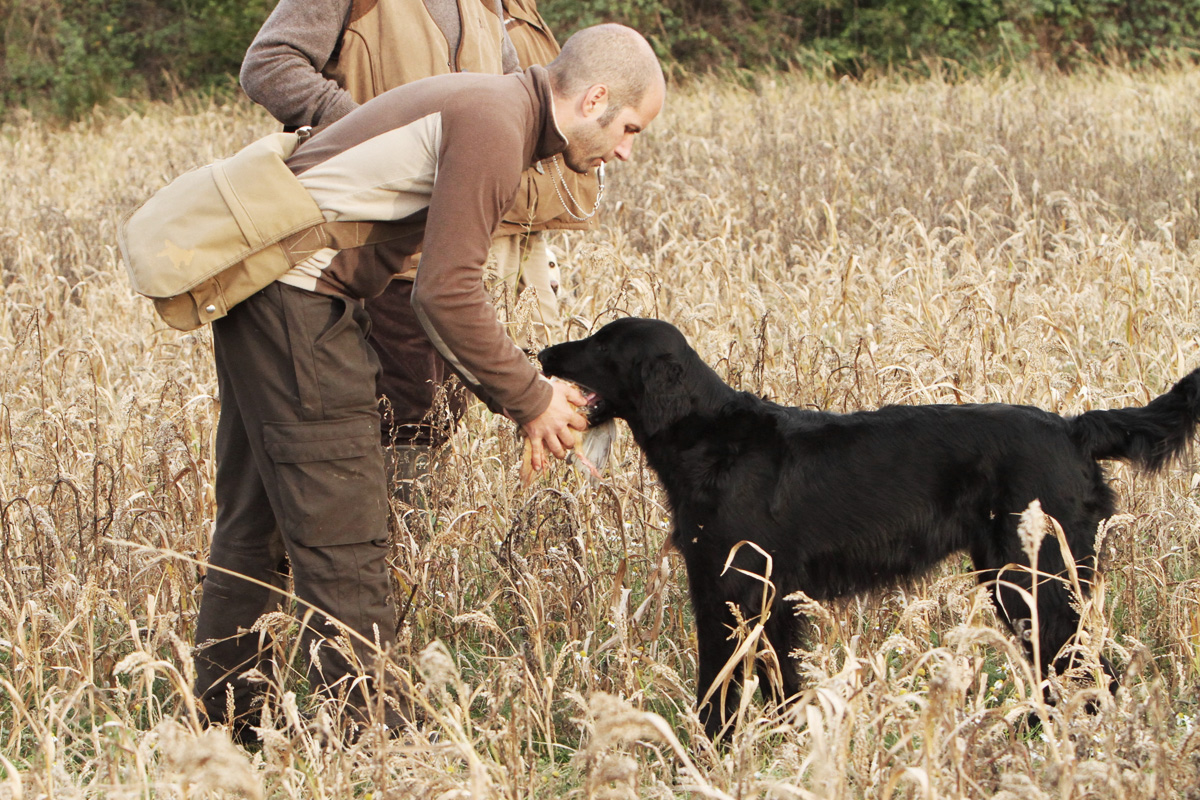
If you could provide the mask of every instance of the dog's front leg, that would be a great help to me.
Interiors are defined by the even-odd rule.
[[[736,653],[736,640],[730,638],[730,628],[733,620],[727,609],[708,608],[703,611],[696,605],[698,675],[697,680],[697,708],[700,720],[708,737],[714,741],[728,740],[741,693],[742,668],[740,664],[730,664]]]
[[[765,628],[766,638],[775,654],[774,663],[760,655],[758,666],[758,672],[765,698],[781,708],[796,698],[801,690],[801,682],[796,663],[791,654],[799,643],[799,631],[805,627],[806,620],[796,615],[790,603],[776,602]]]
[[[738,700],[742,694],[742,664],[734,662],[738,648],[738,637],[734,635],[734,619],[727,602],[721,581],[703,581],[709,574],[707,570],[697,569],[689,565],[692,611],[696,616],[696,709],[709,739],[714,741],[727,740],[733,729],[733,717],[737,714]]]

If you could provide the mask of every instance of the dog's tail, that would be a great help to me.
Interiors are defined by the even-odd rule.
[[[1200,416],[1200,368],[1181,380],[1169,391],[1142,407],[1089,411],[1070,420],[1072,438],[1095,459],[1118,459],[1150,471],[1160,470],[1189,450]]]

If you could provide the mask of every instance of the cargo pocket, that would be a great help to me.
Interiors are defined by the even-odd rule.
[[[388,506],[378,419],[364,416],[337,420],[291,423],[264,423],[264,446],[274,464],[281,507],[279,514],[285,537],[307,547],[349,544],[386,539]]]

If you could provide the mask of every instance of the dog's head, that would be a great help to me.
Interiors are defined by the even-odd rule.
[[[541,351],[539,358],[546,375],[569,380],[581,386],[589,401],[587,413],[590,425],[597,425],[614,417],[625,419],[636,434],[650,435],[675,421],[692,409],[702,387],[703,375],[693,367],[699,365],[709,372],[681,332],[669,323],[653,319],[625,318],[609,323],[587,338],[552,346]]]

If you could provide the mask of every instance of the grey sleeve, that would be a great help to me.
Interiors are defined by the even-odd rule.
[[[495,0],[496,9],[502,24],[503,37],[502,42],[502,69],[504,74],[522,71],[518,54],[508,32],[508,26],[504,24],[505,14],[501,0]]]
[[[293,126],[325,124],[342,117],[357,105],[346,91],[320,73],[340,40],[352,0],[280,0],[247,50],[239,76],[242,87],[250,98],[261,105],[284,125]]]

